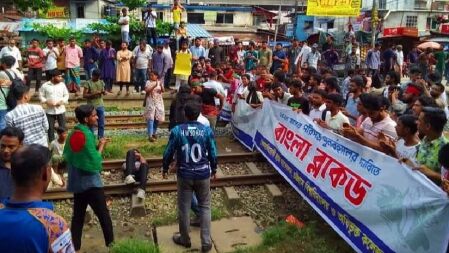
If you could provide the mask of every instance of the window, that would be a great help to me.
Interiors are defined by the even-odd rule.
[[[193,24],[205,24],[204,15],[204,13],[187,13],[187,22]]]
[[[379,0],[379,9],[381,10],[385,10],[386,8],[386,6],[387,0]]]
[[[230,13],[218,13],[216,23],[221,24],[233,24],[233,20],[234,14]]]
[[[417,27],[417,16],[406,16],[406,27]]]
[[[77,18],[85,18],[85,8],[84,4],[77,4],[76,8]]]
[[[158,11],[160,12],[157,12],[157,19],[159,20],[163,20],[163,16],[164,16],[162,11]]]
[[[415,0],[415,9],[421,10],[426,9],[427,9],[427,0]]]

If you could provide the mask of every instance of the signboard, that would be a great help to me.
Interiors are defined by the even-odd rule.
[[[176,58],[175,65],[174,74],[178,75],[182,75],[189,76],[191,73],[191,63],[192,55],[188,53],[178,53],[176,54]]]
[[[361,0],[308,0],[307,5],[307,16],[339,16],[343,17],[352,16],[360,16]]]
[[[254,139],[245,141],[246,146],[254,145],[285,179],[356,252],[380,252],[423,253],[446,252],[449,239],[449,199],[446,193],[422,174],[403,165],[398,160],[377,151],[361,145],[320,127],[307,116],[292,111],[290,107],[272,101],[266,100],[249,126],[248,120],[233,120],[233,125],[239,129],[233,133],[238,137]]]
[[[48,9],[47,13],[39,13],[39,16],[45,18],[67,18],[69,17],[69,13],[68,8],[64,7],[53,7],[49,9]]]
[[[399,27],[395,28],[385,28],[383,32],[383,37],[392,37],[403,36],[418,37],[418,30],[417,28],[403,27]]]
[[[215,11],[204,11],[204,20],[207,21],[212,22],[216,22],[217,16],[217,12]]]
[[[441,24],[440,27],[441,27],[440,30],[441,28],[441,33],[444,33],[449,34],[449,24]]]

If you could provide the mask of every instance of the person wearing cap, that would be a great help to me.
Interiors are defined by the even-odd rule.
[[[165,83],[164,79],[169,67],[169,61],[167,58],[166,54],[163,53],[163,47],[162,45],[158,45],[156,49],[156,52],[153,53],[152,58],[152,70],[157,72],[159,79],[159,81],[163,84]]]
[[[393,111],[398,115],[407,114],[411,114],[412,112],[412,108],[414,103],[423,92],[423,90],[421,87],[414,84],[409,84],[402,94],[401,98],[399,100],[399,89],[396,89],[392,91],[391,98],[391,103]]]
[[[373,75],[379,72],[380,68],[380,62],[381,64],[380,57],[380,51],[381,45],[377,43],[376,43],[374,48],[370,49],[367,54],[366,61],[366,65],[369,70],[369,74]]]
[[[59,127],[65,128],[65,112],[66,110],[64,104],[68,104],[69,97],[69,93],[65,84],[62,77],[62,73],[56,69],[50,72],[51,78],[49,81],[45,82],[39,90],[39,96],[40,100],[46,107],[45,111],[48,121],[49,126],[48,133],[48,138],[49,142],[53,141],[55,137],[55,122],[57,121]]]
[[[195,94],[201,97],[203,103],[201,113],[209,120],[210,126],[214,131],[216,124],[217,120],[217,117],[222,108],[224,104],[224,99],[225,99],[223,95],[219,93],[215,89],[205,88],[201,82],[196,81],[191,83],[192,91]],[[215,98],[219,99],[219,106],[217,107],[215,102]]]
[[[145,27],[146,27],[147,43],[150,44],[154,47],[157,45],[157,36],[156,25],[157,15],[155,11],[153,10],[151,6],[150,5],[144,15]]]
[[[211,59],[212,66],[215,68],[225,61],[225,53],[223,48],[219,46],[219,41],[218,39],[214,39],[214,46],[211,48],[209,50],[208,58]]]
[[[318,69],[318,65],[320,61],[321,57],[321,55],[318,51],[318,44],[314,43],[312,47],[311,52],[306,55],[305,58],[305,62],[307,62],[310,67],[315,67],[313,68]]]
[[[272,65],[273,56],[273,52],[272,51],[268,46],[268,45],[267,41],[262,41],[261,45],[261,49],[259,51],[259,64],[266,67],[266,68],[270,70]]]

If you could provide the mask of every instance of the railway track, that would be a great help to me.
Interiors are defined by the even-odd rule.
[[[253,185],[275,183],[281,181],[280,175],[276,173],[258,173],[257,174],[235,175],[225,176],[221,175],[211,182],[211,187],[225,187],[230,186]],[[252,152],[245,152],[243,153],[239,153],[219,155],[217,160],[221,163],[250,162],[248,161],[261,161],[264,159],[260,154]],[[160,192],[175,191],[177,188],[177,184],[176,180],[154,180],[150,179],[147,184],[146,189],[147,192]],[[104,186],[105,195],[131,195],[135,190],[135,185],[117,184],[108,184]],[[73,194],[68,192],[64,189],[59,189],[58,188],[48,190],[44,195],[44,200],[54,200],[69,199],[73,198]],[[113,161],[107,161],[103,162],[104,171],[120,170],[124,160],[117,160]],[[150,168],[160,168],[162,165],[162,158],[147,159]]]

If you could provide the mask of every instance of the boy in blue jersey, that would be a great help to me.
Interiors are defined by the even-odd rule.
[[[189,122],[174,127],[171,131],[169,141],[163,156],[163,175],[166,179],[170,163],[173,159],[174,154],[176,154],[178,183],[178,205],[179,227],[180,234],[175,234],[172,239],[176,244],[181,245],[187,248],[191,247],[189,232],[189,214],[193,192],[195,192],[199,202],[202,252],[207,252],[211,250],[212,246],[210,235],[211,212],[210,207],[210,177],[215,177],[217,165],[217,154],[216,145],[212,129],[199,123],[197,120],[201,110],[201,106],[198,102],[191,100],[186,103],[185,108],[185,115]]]
[[[4,205],[0,204],[0,238],[0,252],[5,253],[29,252],[44,253],[57,253],[61,252],[74,253],[71,234],[68,226],[64,219],[53,212],[51,204],[42,201],[43,195],[47,188],[51,178],[51,154],[48,148],[35,144],[19,148],[12,156],[11,161],[11,171],[14,184],[15,190],[11,198],[6,201]]]

